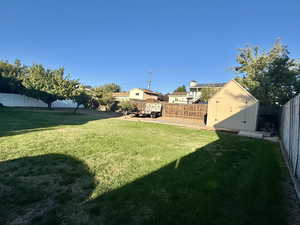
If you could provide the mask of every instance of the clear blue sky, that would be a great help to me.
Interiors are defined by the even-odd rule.
[[[276,38],[281,37],[284,43],[288,45],[292,57],[300,58],[300,1],[251,0],[246,1],[238,0],[211,0],[207,1],[191,0],[95,0],[80,1],[70,0],[1,0],[0,11],[0,59],[12,61],[17,58],[26,64],[40,63],[53,68],[64,66],[66,71],[83,83],[91,85],[99,85],[110,82],[115,82],[121,85],[125,90],[135,87],[146,87],[147,72],[152,71],[153,89],[158,91],[167,92],[173,91],[178,85],[187,84],[191,80],[196,80],[202,83],[228,81],[236,75],[229,70],[235,63],[236,49],[249,44],[259,45],[269,49]]]

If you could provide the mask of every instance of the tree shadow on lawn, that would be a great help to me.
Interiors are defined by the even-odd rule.
[[[65,112],[57,111],[41,110],[33,110],[13,108],[5,108],[0,110],[0,136],[9,136],[31,132],[45,130],[56,129],[51,127],[62,125],[79,125],[84,124],[90,121],[104,119],[113,118],[121,116],[120,114],[114,113],[85,114],[81,113]]]
[[[47,155],[23,158],[0,163],[1,180],[0,217],[4,218],[0,224],[29,224],[94,224],[115,225],[126,224],[197,225],[285,225],[285,206],[282,199],[281,182],[282,168],[280,162],[280,153],[276,151],[276,144],[221,133],[219,132],[220,139],[201,148],[149,174],[119,188],[102,194],[93,200],[88,200],[88,197],[95,187],[96,181],[85,165],[78,160],[65,155]],[[102,185],[100,180],[98,185]]]
[[[106,224],[113,225],[126,224],[195,225],[285,225],[285,206],[282,200],[281,179],[282,172],[280,152],[276,150],[276,145],[265,141],[255,140],[218,132],[220,139],[201,148],[141,178],[118,189],[103,195],[88,203],[87,209],[94,224]]]
[[[61,154],[49,154],[37,156],[20,158],[3,162],[0,162],[0,225],[9,224],[61,224],[63,217],[58,217],[67,215],[71,218],[76,211],[75,207],[80,208],[80,204],[88,199],[89,196],[96,186],[96,182],[93,175],[85,164],[76,158]]]

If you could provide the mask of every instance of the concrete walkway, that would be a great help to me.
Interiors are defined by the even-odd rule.
[[[199,120],[191,120],[174,118],[164,117],[153,118],[143,117],[137,117],[123,116],[123,117],[116,118],[119,119],[131,121],[137,121],[146,122],[163,124],[180,126],[182,127],[186,127],[191,128],[198,129],[215,130],[211,128],[206,126],[205,125],[205,124]]]

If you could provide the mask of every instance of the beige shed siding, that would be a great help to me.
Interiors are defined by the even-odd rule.
[[[219,128],[223,128],[237,131],[242,130],[255,131],[256,129],[257,118],[259,103],[250,93],[239,84],[233,80],[229,82],[214,95],[208,102],[208,108],[207,125],[212,127]]]

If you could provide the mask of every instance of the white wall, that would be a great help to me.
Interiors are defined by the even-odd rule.
[[[144,100],[144,91],[140,89],[136,88],[132,89],[129,91],[129,98],[131,99]]]
[[[59,100],[55,101],[53,104],[52,102],[52,107],[55,108],[76,108],[77,104],[74,101],[70,100]],[[84,106],[82,105],[80,105],[79,108],[84,108]]]
[[[173,95],[169,95],[169,103],[180,104],[187,104],[188,102],[187,97],[185,96],[179,96]]]
[[[0,93],[0,104],[1,102],[4,106],[15,107],[48,107],[47,104],[40,100],[35,99],[24,95],[16,94]],[[59,101],[55,101],[52,105],[53,108],[74,108],[76,107],[76,103],[75,103],[71,100],[57,100]],[[83,108],[82,104],[79,108]]]

